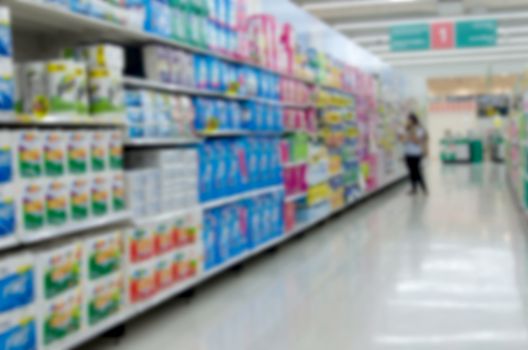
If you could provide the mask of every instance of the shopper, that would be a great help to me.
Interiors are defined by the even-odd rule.
[[[405,159],[408,169],[412,188],[410,194],[413,195],[417,194],[419,186],[426,195],[428,190],[422,169],[422,160],[427,156],[428,144],[428,136],[427,132],[420,122],[419,118],[414,113],[410,113],[408,117],[407,124],[404,132],[401,136],[402,142],[404,143]]]

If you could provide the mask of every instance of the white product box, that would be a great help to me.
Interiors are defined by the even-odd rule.
[[[72,222],[78,222],[86,220],[90,217],[91,213],[91,178],[85,176],[83,177],[70,177],[69,182],[70,209],[69,216]]]
[[[83,312],[85,316],[85,324],[89,327],[94,326],[99,323],[117,315],[125,308],[125,279],[123,273],[119,272],[93,282],[88,282],[84,289],[84,308]]]
[[[15,161],[15,174],[18,179],[33,179],[42,176],[44,172],[43,167],[44,167],[43,134],[37,130],[27,129],[15,132],[13,149],[15,153],[14,157]]]
[[[84,265],[86,269],[84,275],[86,279],[91,281],[104,278],[123,270],[124,258],[124,237],[122,232],[118,230],[102,233],[93,236],[87,237],[84,242],[84,253],[85,261]]]
[[[171,62],[170,60],[171,50],[161,46],[157,45],[148,45],[143,47],[143,61],[146,75],[147,79],[155,81],[167,83],[171,83]]]
[[[114,69],[119,71],[123,71],[125,64],[125,55],[124,50],[122,47],[110,44],[99,44],[97,45],[86,46],[82,48],[83,55],[88,65],[93,68],[109,68]]]
[[[100,217],[108,215],[111,211],[111,174],[105,174],[97,175],[92,176],[91,181],[91,208],[92,216],[96,217]]]
[[[44,175],[51,177],[57,177],[64,176],[67,172],[66,159],[67,161],[67,148],[68,134],[59,130],[52,130],[44,132],[42,137],[44,165]]]
[[[155,240],[156,236],[155,233],[156,225],[146,225],[146,226],[130,228],[125,231],[125,250],[127,265],[135,264],[147,261],[154,257],[156,253]]]
[[[39,249],[36,254],[37,274],[37,288],[39,300],[51,300],[80,286],[84,279],[84,268],[83,245],[81,241],[68,241],[63,243],[52,245]]]
[[[84,327],[83,304],[83,289],[79,287],[71,290],[55,298],[41,303],[39,315],[39,336],[42,349],[64,349],[65,343],[81,333]]]
[[[127,300],[130,305],[143,303],[154,297],[157,292],[156,273],[156,259],[152,259],[146,262],[129,266],[127,280]]]
[[[46,181],[45,188],[45,201],[46,225],[49,227],[58,227],[67,225],[70,221],[70,181],[69,177],[59,177],[59,178]]]
[[[18,187],[19,197],[17,203],[17,228],[18,226],[17,232],[24,236],[35,236],[46,227],[46,190],[47,180],[33,180],[31,181],[22,181]]]

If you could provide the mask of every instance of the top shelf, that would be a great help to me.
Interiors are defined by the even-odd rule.
[[[11,10],[13,29],[25,32],[37,32],[41,34],[45,31],[58,35],[62,33],[75,34],[80,40],[84,39],[92,42],[96,40],[106,40],[122,44],[147,43],[156,43],[175,47],[196,53],[204,54],[216,57],[232,63],[241,63],[286,77],[307,83],[315,84],[313,81],[282,72],[275,71],[261,65],[242,60],[223,54],[159,36],[142,30],[120,25],[81,14],[50,4],[27,0],[4,0],[4,2]]]
[[[80,14],[71,11],[51,4],[28,0],[4,0],[3,3],[11,8],[12,26],[17,31],[41,35],[45,33],[52,34],[56,37],[66,34],[73,35],[81,41],[88,42],[93,42],[97,40],[103,40],[121,44],[142,44],[155,43],[174,47],[193,52],[216,57],[232,63],[244,64],[256,68],[290,79],[349,94],[351,92],[321,84],[313,80],[274,70],[264,66],[243,60],[227,55],[162,37],[145,31],[121,25]]]

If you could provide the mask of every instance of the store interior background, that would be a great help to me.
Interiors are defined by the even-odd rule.
[[[511,99],[513,89],[504,89],[497,81],[509,77],[519,77],[526,69],[528,30],[526,23],[528,16],[528,2],[524,0],[460,0],[454,1],[432,0],[352,0],[335,2],[335,7],[320,0],[294,0],[313,14],[331,25],[360,45],[382,59],[405,77],[406,93],[419,105],[430,134],[430,152],[432,161],[439,161],[440,143],[446,129],[455,134],[464,134],[474,132],[484,135],[494,128],[499,126],[489,118],[478,118],[476,109],[471,106],[467,108],[454,106],[435,108],[435,102],[440,98],[430,87],[431,80],[473,79],[478,78],[486,83],[479,89],[465,89],[458,86],[451,91],[443,88],[444,96],[457,97],[473,94],[507,94]],[[497,19],[497,46],[486,48],[433,50],[410,52],[391,52],[389,31],[391,26],[413,23],[426,23],[461,20],[465,19]],[[501,128],[505,127],[507,123],[501,123]]]

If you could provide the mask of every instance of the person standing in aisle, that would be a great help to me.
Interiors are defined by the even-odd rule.
[[[410,194],[411,195],[417,194],[419,186],[425,194],[428,194],[428,188],[422,170],[422,160],[427,156],[428,142],[428,136],[427,132],[420,122],[419,118],[414,113],[410,113],[408,117],[407,124],[404,133],[400,136],[404,145],[405,159],[408,170],[412,188]]]

